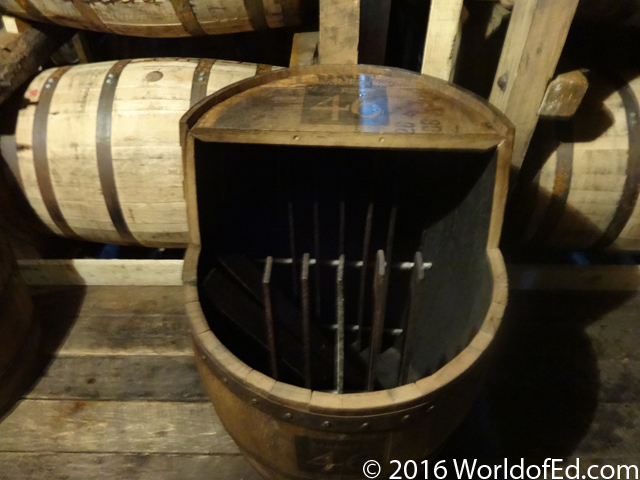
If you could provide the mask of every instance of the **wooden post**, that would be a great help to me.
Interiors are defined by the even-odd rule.
[[[589,83],[584,73],[579,70],[575,70],[557,76],[548,86],[538,113],[541,116],[551,118],[569,118],[574,115],[581,103],[588,89]]]
[[[385,60],[391,5],[391,0],[361,0],[360,29],[360,40],[358,62],[362,64],[384,65]]]
[[[360,0],[320,0],[319,62],[323,64],[358,64],[359,29],[360,21]]]
[[[47,26],[42,28],[31,27],[22,33],[4,49],[0,51],[0,104],[6,100],[14,91],[31,77],[37,73],[40,66],[65,42],[73,35],[73,30]]]
[[[319,32],[302,32],[294,35],[292,48],[289,67],[318,64],[318,52]]]
[[[516,126],[516,133],[512,164],[516,168],[520,168],[538,120],[538,112],[549,81],[555,70],[577,7],[578,0],[519,0],[515,4],[505,43],[489,101],[504,112]]]
[[[431,5],[423,58],[421,73],[443,79],[451,82],[455,73],[455,67],[459,49],[463,9],[463,0],[432,0]]]

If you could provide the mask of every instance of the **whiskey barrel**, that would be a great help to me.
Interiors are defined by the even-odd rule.
[[[196,104],[181,120],[191,241],[184,263],[183,277],[187,314],[198,367],[219,418],[246,458],[265,479],[390,478],[398,468],[393,462],[420,461],[434,456],[471,407],[486,370],[487,352],[500,325],[506,303],[507,275],[498,245],[506,197],[514,128],[499,111],[448,82],[397,69],[360,65],[317,65],[286,69],[240,82]],[[396,260],[413,256],[411,280],[389,272],[385,251]],[[398,347],[382,347],[385,328],[402,324],[402,339],[387,339]],[[320,326],[336,328],[328,343],[311,332]],[[358,298],[371,306],[358,324]],[[378,166],[371,163],[371,150],[380,153]],[[344,260],[362,258],[361,270]],[[373,293],[369,299],[357,296],[358,289]],[[317,251],[312,272],[309,249]],[[417,155],[411,169],[408,148]],[[366,363],[352,361],[352,351]],[[425,271],[423,257],[432,265]],[[317,288],[309,288],[313,276]]]
[[[571,121],[541,125],[523,166],[520,185],[513,200],[507,226],[514,243],[534,248],[617,250],[622,251],[640,251],[640,205],[638,201],[640,186],[640,135],[638,94],[640,90],[640,78],[614,78],[591,74],[589,90],[579,110]]]
[[[222,34],[294,25],[300,23],[300,9],[299,0],[226,0],[222,2],[211,0],[126,0],[110,2],[102,1],[89,2],[85,0],[0,0],[0,11],[30,20],[54,23],[75,28],[142,37],[172,37],[195,36],[210,34]]]
[[[367,461],[375,460],[382,466],[380,478],[389,478],[396,468],[391,460],[420,462],[437,454],[446,439],[467,415],[483,382],[488,365],[486,353],[500,324],[507,290],[505,265],[499,250],[494,248],[489,255],[492,279],[490,294],[493,300],[480,329],[466,348],[432,375],[396,388],[365,393],[334,394],[302,388],[272,379],[245,364],[223,345],[210,329],[198,299],[196,272],[200,247],[191,245],[187,253],[183,276],[190,330],[193,335],[196,363],[205,387],[223,424],[249,462],[265,479],[274,480],[344,478],[360,478]],[[371,465],[370,473],[376,474],[375,465]]]
[[[33,306],[28,291],[19,274],[18,269],[9,245],[4,239],[0,237],[0,416],[4,413],[20,395],[31,379],[31,374],[36,363],[40,334],[39,326],[33,315]]]
[[[207,95],[241,79],[271,70],[270,66],[223,61],[188,59],[146,59],[98,63],[46,70],[34,79],[25,93],[26,106],[19,111],[14,148],[5,138],[3,152],[28,201],[42,221],[55,233],[66,237],[106,243],[158,247],[178,247],[188,243],[188,230],[183,185],[183,173],[179,135],[179,118],[195,103]]]

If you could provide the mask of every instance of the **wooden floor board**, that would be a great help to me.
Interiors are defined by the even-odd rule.
[[[131,314],[117,316],[85,315],[79,317],[57,352],[60,355],[91,355],[95,356],[106,355],[183,355],[192,356],[193,352],[187,334],[186,315],[160,315],[148,316]]]
[[[147,355],[143,356],[128,356],[60,356],[54,359],[27,397],[33,399],[117,400],[121,401],[142,400],[171,401],[208,401],[192,357],[186,356]]]
[[[221,424],[210,403],[183,403],[142,401],[132,402],[52,400],[27,400],[20,402],[14,410],[0,425],[0,451],[23,452],[162,453],[221,454],[238,453],[238,449]]]
[[[57,480],[195,480],[261,480],[260,476],[254,472],[240,455],[180,455],[128,454],[40,453],[12,453],[0,452],[0,480],[32,480],[36,479]]]
[[[94,479],[187,480],[258,480],[223,427],[202,389],[193,361],[185,323],[184,301],[181,287],[34,287],[39,315],[43,320],[45,352],[52,358],[31,391],[0,424],[0,479],[90,480]],[[513,291],[495,349],[496,362],[490,372],[487,389],[505,453],[516,453],[521,457],[562,453],[569,458],[580,457],[584,464],[636,465],[640,441],[640,296],[635,292],[591,292]]]

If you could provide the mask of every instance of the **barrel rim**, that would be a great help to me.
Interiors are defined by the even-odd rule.
[[[372,429],[388,429],[393,423],[401,422],[416,414],[422,415],[433,410],[433,401],[447,387],[456,383],[481,359],[492,342],[501,323],[506,303],[508,288],[506,270],[502,254],[498,248],[487,250],[493,281],[492,301],[481,327],[470,343],[454,358],[433,374],[403,386],[374,392],[348,393],[339,395],[311,390],[277,381],[248,366],[225,347],[210,329],[199,302],[197,288],[197,268],[201,247],[192,243],[186,253],[183,271],[183,280],[189,329],[194,343],[194,351],[215,376],[228,388],[258,408],[285,413],[279,417],[297,424],[311,424],[318,428],[330,418],[343,423],[336,426],[349,430],[361,425],[360,421],[373,415],[383,415]],[[315,417],[311,419],[301,418],[299,414]],[[238,392],[238,386],[244,391]],[[325,423],[325,427],[334,427]]]

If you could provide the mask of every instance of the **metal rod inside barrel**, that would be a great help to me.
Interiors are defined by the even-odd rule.
[[[376,263],[374,277],[374,303],[369,364],[367,382],[367,391],[373,391],[377,374],[378,361],[382,344],[386,304],[386,290],[388,270],[383,250],[378,250],[376,258]]]
[[[343,285],[344,277],[345,255],[340,255],[336,278],[336,321],[337,325],[336,338],[336,359],[335,363],[336,371],[336,390],[338,394],[343,393],[344,387],[344,332],[345,328],[344,307],[344,290]]]
[[[385,252],[386,256],[386,260],[389,265],[392,263],[393,247],[395,235],[395,230],[397,211],[397,206],[394,205],[391,210],[389,220],[388,232],[387,237],[387,243]]]
[[[295,245],[295,232],[294,219],[293,204],[290,198],[287,203],[287,211],[290,249],[292,261],[292,286],[294,295],[298,296],[297,273],[296,250]]]
[[[301,307],[303,330],[303,352],[304,358],[303,360],[305,387],[311,390],[311,367],[310,363],[311,359],[310,330],[310,310],[309,287],[309,254],[305,253],[302,260],[301,277]]]
[[[359,328],[357,338],[357,343],[360,347],[362,344],[362,334],[361,336],[364,314],[364,305],[366,289],[367,264],[370,241],[372,227],[373,213],[374,206],[372,201],[368,206],[367,211],[363,241],[363,250],[362,257],[363,267],[360,273],[360,279],[358,303],[358,324]]]
[[[339,255],[343,255],[345,253],[344,248],[345,250],[345,226],[346,222],[345,217],[345,202],[343,196],[340,201],[339,210]]]
[[[276,381],[278,378],[277,357],[274,322],[273,315],[271,290],[270,286],[273,258],[269,256],[266,260],[262,281],[262,291],[264,307],[266,336],[269,349],[271,375]]]
[[[411,361],[413,343],[412,341],[419,318],[421,297],[421,286],[425,276],[423,266],[423,260],[421,252],[416,252],[414,259],[414,267],[412,273],[410,284],[409,312],[404,329],[401,354],[400,368],[398,380],[398,386],[406,384],[408,380],[410,359]]]
[[[314,235],[314,244],[315,266],[314,268],[315,272],[315,297],[316,295],[315,310],[316,316],[319,320],[321,317],[321,274],[320,270],[321,266],[320,255],[320,236],[319,213],[319,204],[317,199],[314,200],[313,211]]]

